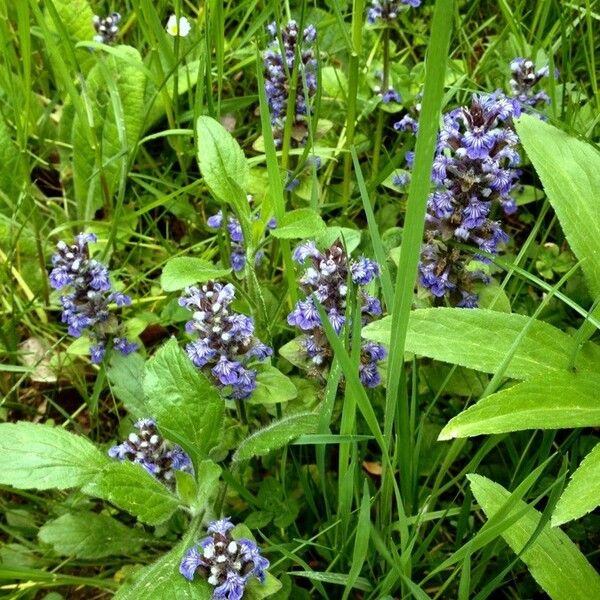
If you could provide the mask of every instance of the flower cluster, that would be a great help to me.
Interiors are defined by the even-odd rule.
[[[179,570],[182,575],[191,581],[197,572],[214,587],[212,600],[241,600],[244,594],[246,584],[251,577],[256,577],[260,583],[264,583],[269,561],[263,557],[256,543],[246,538],[232,539],[231,532],[234,526],[228,517],[209,523],[208,530],[209,535],[187,551],[180,564]]]
[[[415,96],[415,102],[405,115],[398,121],[394,123],[393,127],[397,131],[409,132],[415,135],[418,133],[418,120],[422,106],[421,107],[422,93],[421,91]]]
[[[253,320],[248,316],[231,311],[230,306],[234,299],[235,291],[233,284],[223,284],[216,282],[208,282],[199,287],[189,287],[179,301],[180,305],[193,312],[193,319],[186,324],[186,331],[191,334],[197,334],[198,338],[186,346],[186,352],[196,367],[205,369],[213,378],[218,385],[225,390],[228,398],[241,400],[249,397],[256,387],[256,370],[248,367],[249,363],[254,359],[261,361],[272,355],[272,349],[261,342],[255,337]]]
[[[228,216],[226,227],[230,243],[230,264],[232,269],[236,272],[240,272],[244,270],[246,263],[246,259],[243,232],[239,221],[235,216]],[[220,229],[225,225],[223,216],[223,212],[221,210],[207,219],[207,226],[216,230]],[[267,230],[273,230],[276,226],[276,220],[272,217],[267,223]],[[257,265],[261,262],[264,256],[263,251],[256,252],[255,261]],[[251,204],[253,200],[251,195],[248,195],[248,200]],[[260,218],[260,214],[256,214],[256,219]]]
[[[315,300],[322,305],[336,333],[340,333],[346,321],[346,312],[349,280],[360,286],[367,285],[380,274],[379,267],[374,261],[363,257],[355,261],[350,261],[340,241],[336,241],[331,247],[322,252],[318,250],[314,242],[309,241],[298,246],[293,253],[294,260],[307,268],[300,280],[300,286],[307,298],[298,302],[287,318],[289,324],[299,328],[304,334],[301,343],[302,350],[314,365],[322,369],[331,362],[332,354],[320,317]],[[386,354],[383,346],[370,342],[363,342],[361,348],[361,357],[359,371],[361,382],[368,387],[376,387],[380,382],[380,376],[376,362],[383,360]],[[378,300],[361,290],[359,295],[362,318],[364,323],[382,314],[381,306]]]
[[[161,437],[157,429],[155,421],[151,419],[140,419],[134,425],[138,433],[131,432],[127,440],[110,448],[108,452],[110,457],[123,461],[127,460],[141,465],[146,471],[162,483],[173,489],[175,482],[175,471],[193,472],[193,467],[189,456],[177,445],[171,446]]]
[[[113,347],[125,355],[137,350],[137,345],[128,341],[122,334],[122,326],[116,316],[109,311],[109,304],[113,302],[118,306],[131,305],[131,299],[123,293],[111,290],[112,288],[107,267],[95,259],[90,258],[88,243],[97,241],[95,234],[80,234],[76,236],[75,244],[69,246],[63,241],[59,241],[52,259],[53,268],[49,277],[51,286],[56,289],[71,288],[73,292],[63,295],[60,299],[62,307],[62,321],[68,325],[68,334],[79,338],[85,331],[92,341],[90,352],[92,362],[96,364],[102,362],[111,338]]]
[[[293,20],[280,30],[274,22],[267,27],[273,39],[263,54],[265,73],[265,91],[271,113],[271,122],[274,129],[275,142],[277,146],[281,145],[289,101],[294,101],[294,121],[292,125],[292,140],[298,144],[305,143],[308,132],[306,117],[310,112],[309,99],[315,95],[317,90],[317,62],[313,48],[316,37],[316,28],[311,24],[300,33],[297,23]],[[291,81],[297,58],[299,61],[296,69],[297,79],[294,91]]]
[[[500,223],[489,218],[494,204],[499,203],[506,214],[515,213],[516,206],[511,194],[519,174],[515,168],[520,159],[516,148],[518,138],[510,125],[511,118],[520,114],[520,102],[497,93],[484,96],[474,95],[470,107],[459,108],[445,114],[433,166],[433,179],[437,189],[429,196],[426,220],[426,242],[423,247],[419,268],[421,285],[437,299],[448,298],[451,304],[464,307],[475,307],[479,299],[472,289],[474,281],[487,281],[486,275],[472,263],[472,258],[447,243],[451,240],[473,244],[485,253],[497,254],[499,245],[509,240]],[[481,262],[488,262],[484,256],[476,255],[475,259]]]
[[[539,83],[541,79],[549,75],[549,69],[547,66],[540,69],[536,70],[533,62],[529,59],[519,57],[511,61],[510,66],[512,76],[509,83],[512,97],[516,99],[521,105],[523,110],[529,107],[535,107],[541,104],[550,104],[550,97],[543,91],[534,91],[534,87]]]
[[[367,14],[367,22],[374,25],[378,20],[390,22],[396,19],[405,8],[410,7],[419,7],[421,3],[421,0],[373,0]]]
[[[119,27],[118,26],[121,20],[121,15],[114,11],[112,14],[104,18],[94,15],[92,23],[96,32],[94,37],[94,41],[106,44],[111,44],[115,41],[119,31]]]

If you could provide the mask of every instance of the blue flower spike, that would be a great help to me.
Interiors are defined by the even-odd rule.
[[[249,580],[255,576],[261,584],[265,582],[266,570],[269,566],[269,561],[261,555],[261,551],[254,541],[245,538],[233,539],[230,531],[235,527],[229,518],[225,518],[209,523],[207,531],[210,535],[200,541],[188,550],[181,561],[179,569],[181,574],[188,580],[192,581],[197,573],[213,587],[212,600],[241,600],[244,594],[246,586]]]
[[[340,241],[336,241],[331,247],[322,252],[318,250],[314,241],[308,241],[297,246],[293,253],[293,259],[306,268],[300,280],[300,287],[307,298],[299,300],[287,318],[289,324],[300,329],[303,333],[301,347],[308,360],[318,369],[327,368],[332,358],[332,352],[322,325],[315,299],[323,306],[335,331],[339,334],[345,324],[348,288],[348,277],[358,286],[366,286],[378,277],[380,273],[379,264],[363,256],[357,260],[350,260]],[[385,358],[385,351],[382,346],[368,342],[362,342],[359,372],[361,382],[368,387],[376,387],[381,381],[377,363]],[[382,310],[379,301],[361,289],[359,293],[363,325],[381,315]]]
[[[69,335],[77,338],[87,333],[91,341],[90,351],[91,361],[95,364],[102,362],[110,345],[121,354],[126,355],[136,351],[138,346],[123,336],[123,327],[116,315],[110,310],[109,305],[113,303],[120,307],[131,305],[131,298],[121,292],[113,291],[108,269],[104,264],[90,257],[89,243],[96,243],[96,235],[82,233],[76,236],[74,245],[69,245],[62,241],[58,242],[52,261],[53,268],[49,276],[50,284],[54,289],[61,290],[68,288],[70,292],[61,296],[62,313],[61,318],[63,323],[67,324]]]
[[[192,312],[192,320],[186,323],[186,331],[196,336],[195,340],[186,346],[186,351],[193,364],[212,378],[216,385],[225,391],[227,398],[241,400],[248,398],[256,387],[256,378],[257,372],[252,366],[252,361],[262,362],[272,355],[272,349],[261,342],[254,334],[254,322],[252,318],[232,311],[230,306],[235,297],[235,289],[233,285],[216,282],[208,282],[199,287],[188,287],[178,303]]]
[[[296,145],[304,145],[308,136],[307,116],[311,113],[310,100],[317,93],[317,61],[314,50],[314,45],[316,38],[316,28],[309,24],[301,33],[296,22],[292,20],[283,28],[272,22],[267,29],[272,38],[267,48],[263,53],[263,60],[265,72],[265,91],[271,114],[271,119],[276,147],[281,146],[290,99],[295,95],[294,108],[295,112],[292,128],[292,142]],[[297,79],[295,88],[290,81],[297,58],[299,62],[297,69]]]

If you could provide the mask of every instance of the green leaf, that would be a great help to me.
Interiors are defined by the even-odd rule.
[[[525,511],[521,518],[503,531],[501,535],[514,552],[520,555],[521,560],[526,564],[531,574],[546,593],[554,600],[588,600],[592,598],[600,598],[600,577],[577,547],[561,529],[552,529],[549,524],[544,525],[541,532],[527,549],[520,554],[536,530],[542,517],[541,513],[519,500],[512,508],[506,519],[518,512]],[[467,476],[474,496],[488,518],[492,518],[510,499],[511,493],[500,485],[484,477],[472,474]]]
[[[294,439],[302,435],[316,433],[318,426],[319,416],[314,413],[296,413],[273,422],[264,428],[254,433],[242,442],[234,454],[232,459],[235,463],[247,460],[255,456],[263,456],[274,450],[281,448]]]
[[[293,382],[276,368],[270,365],[263,365],[258,371],[256,381],[257,385],[251,397],[244,402],[251,404],[273,404],[286,402],[297,397],[297,389]]]
[[[25,422],[0,424],[0,484],[10,485],[20,489],[65,489],[84,485],[94,477],[112,461],[86,438],[68,432],[61,428]]]
[[[214,264],[204,259],[191,257],[176,257],[167,261],[163,269],[161,276],[161,287],[168,292],[179,290],[194,284],[201,283],[211,280],[221,279],[228,276],[231,273],[231,269],[220,269],[214,266]]]
[[[168,519],[179,506],[179,501],[165,486],[145,471],[141,465],[130,462],[115,462],[103,471],[100,476],[89,485],[82,490],[86,493],[103,498],[135,516],[141,521],[150,525],[157,525]]]
[[[223,427],[224,403],[218,392],[208,379],[194,366],[189,358],[179,346],[175,338],[171,339],[159,349],[151,360],[147,362],[144,383],[144,389],[147,400],[148,414],[155,418],[161,430],[168,439],[181,445],[196,462],[207,457],[210,450],[219,443]]]
[[[597,399],[600,388],[600,374],[585,371],[577,372],[564,371],[546,373],[486,397],[455,417],[444,428],[437,439],[445,440],[476,435],[501,433],[531,429],[552,429],[600,426],[600,404]]]
[[[217,489],[221,472],[221,468],[210,460],[206,460],[199,464],[197,469],[196,480],[188,473],[180,471],[176,471],[177,490],[179,497],[196,513],[204,509],[206,504]]]
[[[10,198],[17,198],[19,191],[19,183],[18,178],[15,178],[15,173],[18,172],[19,153],[16,145],[12,138],[11,133],[3,118],[0,118],[0,188],[1,192]]]
[[[285,344],[279,348],[279,354],[295,366],[305,369],[310,366],[310,361],[307,359],[306,354],[302,349],[301,342],[305,336],[299,336]]]
[[[361,231],[349,228],[337,226],[328,226],[326,229],[316,235],[315,241],[319,247],[330,247],[337,239],[342,240],[349,255],[359,246],[361,239]]]
[[[326,226],[323,220],[317,212],[309,208],[302,208],[286,212],[282,219],[278,223],[276,228],[271,231],[272,236],[279,239],[301,239],[308,238],[313,239],[317,236],[326,231]]]
[[[597,298],[600,294],[600,211],[600,154],[590,145],[579,140],[533,116],[523,115],[517,122],[516,126],[519,137],[542,182],[545,191],[560,221],[562,228],[573,251],[582,264],[582,268],[593,296]]]
[[[371,523],[370,520],[370,512],[371,504],[368,485],[366,479],[363,484],[363,496],[359,512],[354,544],[352,561],[347,583],[344,591],[343,600],[347,599],[360,574],[367,556],[369,544]]]
[[[189,581],[179,573],[179,565],[186,550],[193,543],[192,539],[187,539],[157,561],[138,572],[134,575],[132,580],[125,583],[114,596],[114,600],[139,600],[149,598],[176,600],[211,600],[213,587],[199,577],[193,582]]]
[[[580,518],[600,505],[600,444],[597,444],[594,448],[583,460],[581,464],[573,474],[569,483],[558,501],[551,520],[553,527],[575,519]]]
[[[95,31],[93,25],[93,19],[94,13],[88,1],[86,0],[52,0],[55,8],[68,34],[76,41],[91,41],[95,35]]]
[[[119,556],[137,554],[143,544],[147,543],[150,538],[143,530],[129,528],[108,515],[89,512],[84,513],[66,514],[43,525],[38,534],[41,541],[52,546],[56,554],[83,559],[96,559],[114,555]]]
[[[123,404],[130,414],[138,418],[143,418],[147,416],[147,410],[144,398],[143,388],[144,370],[145,362],[141,354],[135,353],[125,356],[117,352],[113,352],[107,370],[107,376],[113,393]]]
[[[281,582],[268,572],[267,571],[264,583],[261,584],[256,577],[253,577],[249,580],[244,593],[243,600],[260,600],[276,593],[280,590],[282,586]]]
[[[81,123],[79,113],[74,117],[72,134],[73,152],[73,172],[75,196],[83,218],[90,219],[104,201],[104,190],[111,199],[118,186],[121,168],[131,154],[136,149],[144,118],[144,98],[146,77],[141,57],[137,50],[128,46],[120,46],[122,55],[114,54],[107,55],[91,69],[86,80],[86,94],[99,148],[98,155],[85,131],[85,126]],[[123,114],[115,114],[114,98],[110,94],[111,89],[115,90]]]
[[[52,0],[55,9],[67,33],[73,42],[88,41],[92,41],[95,34],[93,23],[94,12],[87,0]],[[97,58],[85,48],[78,48],[75,53],[81,69],[84,74],[88,72]],[[54,25],[50,17],[48,15],[47,20],[52,29]]]
[[[224,202],[230,203],[234,202],[237,209],[243,208],[241,214],[249,214],[249,208],[245,197],[249,176],[249,167],[244,154],[238,143],[226,129],[213,118],[206,116],[199,116],[196,122],[197,144],[197,158],[201,173],[206,183],[214,195]],[[238,203],[245,204],[245,208],[238,206]],[[244,197],[242,202],[240,195],[241,191]]]
[[[531,318],[517,314],[508,314],[486,309],[435,308],[414,310],[410,314],[405,351],[485,372],[494,373],[502,363],[522,329],[531,322]],[[526,379],[549,371],[560,372],[567,370],[577,342],[571,336],[544,322],[534,321],[514,353],[505,371],[505,376],[517,379]],[[391,321],[390,316],[367,325],[363,330],[363,337],[389,345]],[[598,370],[598,347],[592,344],[585,344],[578,356],[577,368],[584,370]]]
[[[171,102],[175,96],[179,97],[185,94],[196,86],[199,75],[204,73],[204,67],[202,61],[194,60],[180,66],[175,73],[165,74],[168,78],[167,82],[162,85],[160,92],[150,80],[146,88],[146,99],[148,104],[153,100],[146,117],[145,131],[152,129],[165,115],[167,102],[165,95],[166,93]],[[177,81],[177,94],[175,88],[175,81]]]

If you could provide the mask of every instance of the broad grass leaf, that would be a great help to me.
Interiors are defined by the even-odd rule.
[[[175,257],[167,261],[161,274],[161,287],[168,292],[180,290],[195,284],[226,277],[231,273],[231,269],[219,269],[211,262],[201,258],[189,257]]]
[[[355,537],[351,567],[348,576],[348,581],[344,591],[343,600],[349,597],[355,582],[359,576],[362,569],[368,553],[371,524],[370,517],[371,501],[367,481],[365,480],[363,484],[363,494],[359,512]]]
[[[294,439],[302,435],[316,433],[318,426],[319,416],[314,413],[296,413],[273,422],[264,428],[252,434],[241,443],[232,458],[233,462],[240,462],[256,456],[263,456],[274,450],[281,448]]]
[[[285,376],[282,372],[270,365],[265,365],[258,368],[256,382],[257,386],[250,398],[245,401],[250,404],[273,404],[286,402],[297,397],[298,393],[296,387],[289,377]]]
[[[143,385],[145,361],[141,355],[136,353],[125,356],[117,352],[112,352],[107,370],[107,376],[110,383],[112,392],[121,401],[128,412],[137,418],[143,418],[147,417],[147,410],[144,396]]]
[[[0,424],[0,484],[9,485],[21,489],[64,489],[82,486],[99,474],[112,461],[84,436],[75,435],[61,428],[26,422]]]
[[[86,493],[103,498],[135,516],[141,521],[150,525],[157,525],[167,520],[179,506],[179,501],[169,489],[148,473],[141,465],[126,461],[122,462],[112,461],[111,465],[104,470],[96,479],[82,490]]]
[[[195,541],[187,539],[157,561],[141,570],[134,575],[131,581],[127,581],[118,591],[113,600],[140,600],[144,599],[187,600],[211,600],[213,587],[200,577],[191,583],[179,573],[179,565],[185,552]]]
[[[551,529],[549,524],[544,525],[539,534],[526,550],[521,552],[535,532],[542,517],[541,513],[519,500],[511,509],[507,519],[516,512],[526,511],[522,517],[500,534],[513,551],[519,555],[528,568],[532,576],[547,594],[554,600],[588,600],[592,598],[600,598],[600,576],[577,547],[561,529]],[[470,482],[473,495],[489,519],[502,509],[511,497],[511,493],[500,485],[484,477],[472,474],[467,476]]]
[[[549,124],[537,118],[524,114],[516,123],[517,131],[522,143],[540,178],[547,196],[559,219],[573,252],[582,263],[581,267],[586,277],[590,290],[595,298],[600,296],[600,207],[600,153],[590,145],[573,137]]]
[[[556,505],[551,521],[552,525],[556,526],[581,517],[593,510],[600,505],[600,444],[598,444],[587,455],[572,476],[570,481]]]
[[[74,118],[72,131],[74,191],[82,218],[92,218],[93,212],[102,206],[104,190],[110,199],[117,188],[122,165],[126,163],[136,149],[144,118],[144,101],[146,78],[141,57],[137,50],[128,46],[120,46],[120,54],[107,55],[91,69],[86,79],[85,89],[97,142],[100,147],[98,153],[85,133],[85,128],[78,113]],[[123,115],[116,115],[109,89],[111,85],[117,92]],[[124,139],[124,147],[121,141],[121,135]]]
[[[482,309],[443,308],[417,309],[410,313],[405,351],[492,374],[499,368],[521,331],[530,323],[531,319],[522,315]],[[530,325],[522,341],[517,347],[505,372],[505,376],[517,379],[526,379],[548,372],[564,372],[568,367],[577,342],[572,337],[547,323],[536,321]],[[367,325],[363,330],[363,337],[389,345],[391,322],[391,316]],[[598,347],[588,343],[581,348],[576,365],[581,370],[597,370],[599,366]]]
[[[141,547],[151,539],[142,529],[128,527],[108,515],[89,512],[80,512],[72,514],[65,514],[44,524],[39,531],[38,536],[41,541],[52,546],[55,552],[60,555],[84,559],[96,559],[111,556],[135,555],[140,552]]]
[[[276,228],[270,232],[272,236],[279,239],[301,239],[308,238],[313,239],[320,234],[324,234],[327,230],[325,223],[319,214],[315,211],[309,208],[302,208],[286,212],[283,218],[279,220]]]
[[[546,373],[486,397],[455,417],[444,428],[437,439],[443,440],[477,435],[503,433],[528,429],[550,429],[588,427],[600,427],[600,404],[597,399],[600,388],[600,374],[587,371],[564,371]]]
[[[147,362],[144,384],[148,414],[155,418],[161,430],[168,439],[181,445],[196,462],[207,458],[209,451],[219,443],[223,426],[224,410],[224,402],[219,393],[207,378],[194,366],[189,358],[179,346],[175,338],[172,338],[158,350],[153,358]]]

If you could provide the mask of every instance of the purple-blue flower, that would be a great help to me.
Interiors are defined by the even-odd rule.
[[[292,93],[294,96],[294,108],[292,132],[292,144],[303,145],[308,137],[307,116],[311,113],[310,100],[317,92],[317,61],[313,48],[316,37],[316,28],[310,24],[300,33],[297,23],[292,20],[283,28],[272,22],[267,28],[272,38],[267,49],[262,53],[265,71],[265,91],[271,114],[271,121],[276,145],[280,146],[287,116],[288,106]],[[294,86],[291,78],[296,66],[297,80]]]
[[[426,238],[422,249],[419,267],[419,284],[430,292],[435,304],[448,302],[454,306],[475,307],[478,299],[473,287],[476,282],[488,282],[489,278],[481,269],[473,268],[472,261],[489,262],[485,254],[467,253],[457,247],[456,242],[473,245],[486,254],[497,254],[501,245],[509,240],[500,223],[489,218],[493,207],[497,203],[507,215],[516,211],[516,204],[511,195],[518,180],[519,172],[514,168],[519,161],[517,148],[518,138],[512,128],[512,119],[521,113],[521,103],[496,92],[485,96],[474,95],[470,106],[452,110],[443,116],[443,126],[438,137],[437,150],[431,177],[436,188],[429,196],[425,232]]]
[[[217,213],[209,217],[206,222],[208,227],[212,229],[226,229],[230,244],[230,265],[234,272],[238,273],[243,271],[246,265],[246,252],[243,233],[239,220],[234,216],[229,215],[225,225],[222,211],[220,209]],[[258,251],[255,257],[256,265],[259,265],[264,257],[264,252]],[[276,220],[272,218],[267,222],[266,229],[271,230],[276,227]],[[249,204],[253,204],[253,197],[249,194],[247,197]],[[260,213],[255,213],[255,219],[260,219]]]
[[[327,368],[333,355],[317,307],[317,302],[321,304],[335,332],[339,335],[347,321],[346,313],[348,290],[348,284],[352,282],[359,286],[367,285],[380,275],[380,270],[377,263],[364,256],[355,261],[349,259],[341,243],[337,241],[328,249],[320,252],[314,241],[307,241],[297,246],[293,253],[294,260],[304,266],[305,270],[300,280],[300,286],[306,297],[298,301],[287,318],[289,324],[300,329],[303,334],[300,340],[300,347],[314,367]],[[366,386],[373,387],[380,382],[377,363],[385,358],[385,351],[382,346],[364,341],[361,344],[361,356],[360,369],[361,379]],[[360,289],[358,295],[363,325],[381,315],[381,305],[378,300]]]
[[[250,397],[256,386],[256,370],[252,368],[252,361],[262,362],[272,355],[272,350],[255,337],[253,319],[245,315],[231,311],[230,306],[235,296],[235,289],[232,284],[223,284],[216,282],[208,282],[199,287],[189,287],[178,303],[192,312],[192,320],[186,324],[186,331],[198,338],[186,345],[186,352],[195,366],[204,370],[220,388],[224,389],[227,397],[240,400]]]
[[[382,102],[386,104],[391,102],[400,103],[401,101],[401,97],[399,93],[392,88],[388,88],[385,92],[382,93]]]
[[[547,66],[536,70],[534,63],[529,59],[517,57],[510,64],[511,74],[512,76],[509,83],[512,97],[516,99],[521,105],[523,109],[537,107],[542,104],[550,104],[550,99],[547,93],[543,91],[535,91],[533,88],[545,77],[549,76],[549,69]]]
[[[262,554],[255,542],[246,538],[235,539],[230,535],[234,525],[227,518],[209,523],[208,530],[209,536],[201,540],[186,552],[180,563],[179,572],[191,582],[197,573],[207,581],[213,588],[212,600],[241,600],[244,594],[246,585],[252,577],[256,577],[260,584],[264,583],[269,562]]]
[[[171,488],[175,487],[175,471],[181,471],[193,473],[193,466],[190,458],[179,446],[168,444],[160,434],[153,419],[140,419],[134,425],[137,432],[132,432],[125,441],[108,449],[109,457],[122,461],[130,461],[140,465],[150,474],[162,483]]]
[[[123,336],[123,327],[116,315],[109,310],[112,302],[119,307],[131,305],[131,298],[122,292],[112,291],[108,268],[98,261],[90,257],[88,244],[96,241],[96,235],[82,233],[76,236],[74,245],[69,246],[63,241],[58,242],[55,253],[52,257],[53,268],[49,275],[50,284],[55,289],[62,290],[68,287],[68,292],[59,297],[62,308],[61,321],[66,324],[69,335],[77,338],[86,333],[91,340],[90,351],[91,361],[95,364],[101,363],[111,345],[118,351],[125,355],[137,350],[137,344],[129,341]]]
[[[374,25],[378,20],[389,22],[397,19],[401,12],[408,7],[419,7],[421,3],[421,0],[372,0],[371,5],[367,13],[367,22]]]

